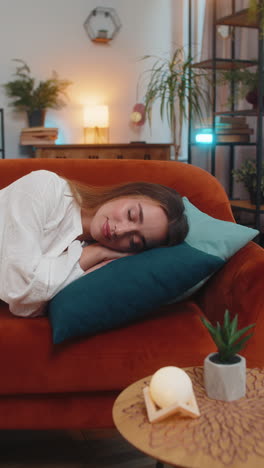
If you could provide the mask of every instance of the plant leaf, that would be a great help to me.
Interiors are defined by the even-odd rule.
[[[237,329],[238,323],[238,314],[236,314],[236,315],[231,323],[230,329],[230,333],[231,337],[233,336]]]
[[[232,347],[233,354],[236,354],[245,347],[245,343],[254,335],[252,334],[249,335],[240,340],[238,343],[233,346]]]
[[[235,343],[239,340],[241,336],[245,334],[248,330],[255,326],[255,324],[252,324],[236,332],[232,337],[231,343],[229,344],[233,344]]]

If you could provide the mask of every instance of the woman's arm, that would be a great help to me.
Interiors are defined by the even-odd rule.
[[[101,244],[92,244],[83,248],[79,263],[82,269],[87,273],[87,270],[90,270],[91,268],[96,269],[95,267],[98,265],[102,266],[110,261],[115,259],[124,257],[125,256],[132,255],[131,253],[127,253],[115,251],[100,245]]]
[[[64,252],[58,255],[43,254],[43,245],[45,234],[48,224],[54,219],[53,214],[54,207],[64,192],[65,182],[56,175],[45,171],[37,171],[19,180],[2,195],[1,214],[4,209],[2,233],[0,241],[1,254],[0,269],[0,297],[8,303],[12,313],[23,316],[42,315],[46,302],[50,299],[62,288],[84,274],[79,263],[82,251],[82,247],[79,241],[72,242]],[[55,223],[53,228],[60,236],[59,227]]]
[[[83,275],[91,268],[98,268],[102,262],[122,257],[127,254],[108,249],[98,244],[92,244],[83,248],[79,240],[75,240],[63,246],[60,254],[55,254],[53,249],[44,249],[43,246],[47,238],[47,232],[54,231],[58,247],[63,241],[64,232],[59,228],[58,213],[63,219],[64,213],[63,209],[64,199],[65,181],[49,171],[36,171],[20,179],[9,188],[0,198],[0,215],[4,221],[0,243],[1,254],[0,267],[0,298],[7,302],[12,313],[22,316],[37,316],[43,314],[47,302],[56,294],[70,283]],[[48,250],[49,253],[42,253]],[[70,216],[67,211],[66,216]]]

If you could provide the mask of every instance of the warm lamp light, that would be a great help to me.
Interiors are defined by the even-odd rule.
[[[86,143],[108,143],[109,116],[108,106],[104,105],[99,105],[95,106],[84,106],[84,134]]]
[[[185,371],[177,367],[172,366],[168,366],[160,369],[152,376],[149,387],[150,393],[153,400],[160,408],[164,408],[177,403],[181,403],[185,404],[191,399],[192,395],[192,383],[190,378]]]
[[[104,105],[98,105],[96,106],[85,106],[84,111],[84,127],[89,127],[93,128],[96,127],[103,128],[107,128],[109,125],[109,115],[108,106]]]

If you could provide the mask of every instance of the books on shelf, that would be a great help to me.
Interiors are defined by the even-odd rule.
[[[253,129],[249,127],[245,117],[220,116],[216,116],[215,121],[215,126],[216,142],[236,143],[237,142],[245,142],[245,143],[250,141],[250,136],[254,133]],[[212,122],[210,123],[197,130],[212,128]]]
[[[221,124],[238,125],[242,125],[247,124],[246,117],[242,116],[236,117],[237,116],[216,115],[215,118],[215,122],[216,124],[223,123]],[[207,118],[209,119],[203,119],[203,125],[208,126],[212,126],[212,118]]]
[[[227,124],[233,126],[247,126],[246,117],[240,117],[226,116],[222,115],[224,116],[216,116],[215,119],[216,124]]]
[[[216,142],[221,143],[234,143],[238,142],[245,143],[250,142],[250,138],[248,134],[237,134],[233,133],[235,134],[217,134],[216,137]]]
[[[216,126],[216,134],[247,134],[249,135],[254,133],[254,130],[248,127],[249,128],[245,128],[227,127],[222,127]]]
[[[20,136],[20,144],[23,145],[54,144],[55,141],[58,137],[58,128],[36,127],[30,127],[22,129]]]

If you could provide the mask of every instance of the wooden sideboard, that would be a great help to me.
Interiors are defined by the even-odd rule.
[[[135,143],[129,144],[82,144],[50,145],[35,145],[35,156],[38,158],[75,158],[104,159],[134,159],[157,160],[170,160],[170,144],[157,144]]]

